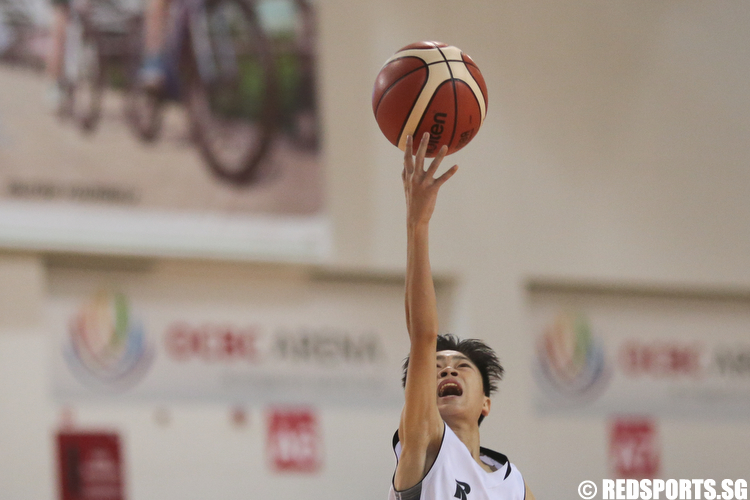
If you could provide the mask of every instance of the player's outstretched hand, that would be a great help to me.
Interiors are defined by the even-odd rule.
[[[447,152],[447,146],[443,146],[432,161],[429,167],[425,171],[424,166],[425,155],[429,141],[429,133],[425,132],[421,140],[415,156],[413,152],[413,137],[409,135],[406,142],[404,162],[404,168],[402,172],[407,208],[407,223],[413,225],[428,223],[433,213],[439,188],[454,175],[459,166],[455,165],[435,179],[435,174]]]

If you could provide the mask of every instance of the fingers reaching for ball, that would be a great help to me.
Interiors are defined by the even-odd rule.
[[[422,136],[417,152],[415,160],[415,169],[422,172],[424,167],[424,160],[427,149],[429,142],[430,136],[428,132],[425,132]]]
[[[430,164],[430,165],[426,171],[426,175],[430,176],[434,176],[440,164],[447,153],[448,147],[444,144],[438,151],[435,157]]]
[[[406,145],[404,149],[404,172],[407,174],[412,174],[414,170],[414,162],[412,148],[413,150],[413,139],[411,135],[408,135],[406,139]]]
[[[422,137],[415,156],[413,152],[413,137],[407,136],[404,161],[404,169],[402,173],[407,205],[407,216],[409,223],[417,223],[428,222],[434,210],[438,190],[445,182],[453,176],[458,168],[457,164],[453,166],[438,177],[434,177],[448,150],[447,146],[441,147],[427,169],[424,169],[424,161],[430,137],[426,132]]]
[[[424,169],[424,161],[430,138],[430,134],[426,131],[422,137],[415,157],[413,154],[413,139],[411,135],[407,136],[407,141],[405,151],[405,165],[407,173],[417,172],[433,178],[442,161],[448,153],[448,146],[444,145],[440,148],[427,169]],[[434,181],[445,178],[442,182],[450,178],[457,169],[457,165],[456,164]]]

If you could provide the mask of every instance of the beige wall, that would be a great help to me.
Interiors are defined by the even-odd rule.
[[[462,335],[484,337],[499,350],[508,372],[490,418],[482,425],[484,442],[507,453],[525,474],[538,498],[575,498],[579,481],[606,477],[606,420],[538,417],[529,398],[532,337],[525,324],[525,283],[530,279],[739,291],[750,291],[750,140],[750,92],[746,91],[750,75],[750,5],[745,2],[659,1],[413,1],[354,2],[341,0],[320,0],[322,93],[329,206],[335,233],[333,264],[399,271],[404,263],[403,207],[400,154],[379,133],[370,109],[371,84],[381,64],[397,48],[420,39],[436,39],[460,46],[477,61],[489,85],[489,114],[475,142],[449,160],[460,164],[460,171],[442,191],[434,223],[432,247],[435,268],[458,277],[455,315],[446,327]],[[36,430],[44,433],[56,418],[43,390],[43,343],[34,332],[43,300],[44,266],[33,256],[0,254],[0,332],[6,332],[4,377],[22,373],[34,391],[32,407],[49,414],[31,419]],[[750,423],[693,421],[661,421],[665,477],[726,477],[742,474],[741,464],[750,463]],[[361,467],[365,485],[389,482],[392,464],[382,415],[362,418],[362,453],[375,453],[373,468]],[[7,379],[1,381],[0,424],[17,429],[10,444],[43,446],[37,432],[30,431],[10,394],[23,395]],[[0,481],[11,481],[19,498],[42,498],[52,491],[51,483],[18,483],[9,458],[1,458]],[[40,451],[29,457],[26,465],[50,472],[49,458]],[[329,453],[350,453],[350,446],[331,441]],[[361,493],[363,498],[384,498],[386,487]],[[195,417],[196,433],[207,426]],[[228,447],[227,452],[240,459],[242,452]],[[327,416],[334,426],[343,416]],[[24,363],[6,361],[26,355]],[[310,491],[304,498],[324,498]],[[226,498],[237,494],[227,485]],[[386,445],[370,449],[379,439]],[[144,493],[136,498],[158,498]]]
[[[374,72],[394,49],[418,39],[436,39],[460,46],[477,61],[489,85],[489,117],[474,142],[449,160],[462,167],[442,192],[434,222],[432,248],[435,267],[456,273],[461,282],[455,328],[459,333],[487,337],[500,351],[509,369],[492,417],[483,425],[484,439],[500,445],[522,468],[540,498],[576,498],[575,488],[582,479],[606,477],[606,420],[538,418],[529,402],[531,333],[525,328],[523,284],[530,279],[746,292],[750,286],[750,144],[747,140],[750,113],[748,31],[750,8],[741,2],[563,2],[390,2],[368,10],[360,33],[335,19],[343,4],[323,3],[329,43],[338,42],[345,52],[329,62],[331,68],[343,58],[355,64],[340,88],[338,72],[325,73],[328,107],[341,110],[327,115],[329,155],[353,160],[329,162],[330,178],[353,176],[353,168],[369,179],[331,191],[334,220],[369,223],[369,232],[339,230],[336,248],[342,261],[363,261],[387,267],[402,266],[404,242],[399,153],[379,135],[366,99]],[[747,422],[663,422],[665,476],[740,474],[739,464],[750,463],[745,443],[750,432]],[[708,446],[713,460],[705,461],[689,451]],[[349,252],[358,243],[367,248]]]

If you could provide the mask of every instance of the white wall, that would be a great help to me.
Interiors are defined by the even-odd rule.
[[[370,108],[371,85],[380,65],[397,48],[420,39],[435,39],[460,46],[477,61],[489,85],[489,115],[473,144],[448,160],[461,164],[459,172],[443,189],[434,222],[432,247],[434,266],[459,278],[456,315],[446,327],[459,334],[486,338],[499,352],[508,371],[490,417],[482,426],[484,443],[506,452],[525,474],[537,497],[574,499],[579,481],[606,477],[606,420],[539,417],[529,401],[532,336],[525,323],[525,283],[530,279],[681,288],[750,291],[750,141],[746,140],[750,126],[750,31],[750,4],[737,0],[712,3],[697,0],[621,1],[400,1],[360,2],[320,0],[322,94],[329,207],[335,230],[335,264],[401,270],[404,261],[403,208],[400,154],[379,133]],[[14,358],[17,364],[4,363],[0,418],[4,431],[0,449],[43,446],[39,434],[57,418],[42,392],[41,345],[32,331],[39,304],[40,261],[30,257],[3,256],[0,262],[31,278],[0,280],[0,296],[23,306],[0,307],[1,311],[32,311],[0,316],[0,331],[26,331],[2,339],[3,359]],[[740,476],[750,461],[749,441],[750,422],[685,420],[660,422],[665,477],[724,477]],[[382,498],[390,475],[387,425],[375,415],[362,430],[361,453],[378,453],[378,467],[360,469],[366,498]],[[51,480],[18,482],[20,468],[0,461],[0,491],[14,491],[10,498],[51,498]],[[19,388],[27,385],[34,390],[34,409],[49,413],[27,419],[5,409],[21,404]],[[25,464],[44,474],[52,470],[41,451]],[[233,498],[232,478],[243,482],[241,471],[223,482],[217,497]],[[191,426],[198,435],[210,426],[200,417],[207,409],[195,412]],[[354,444],[329,442],[329,453],[349,453]],[[227,444],[226,452],[241,462],[244,451]],[[336,427],[344,416],[330,415],[325,420]],[[144,441],[144,454],[159,451]],[[323,498],[325,493],[310,491],[307,498]],[[7,378],[21,375],[18,387]]]

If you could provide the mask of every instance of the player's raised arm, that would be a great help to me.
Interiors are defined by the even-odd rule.
[[[405,302],[407,327],[410,338],[409,363],[405,387],[405,402],[399,428],[399,437],[402,449],[394,479],[395,489],[401,491],[419,483],[435,460],[443,434],[443,423],[437,407],[437,388],[436,349],[438,329],[436,299],[429,258],[429,223],[435,207],[438,190],[458,169],[454,166],[435,179],[435,174],[447,150],[444,146],[425,170],[424,159],[430,135],[425,132],[415,156],[413,152],[413,141],[410,136],[407,140],[402,176],[405,190],[407,213],[407,256]]]

